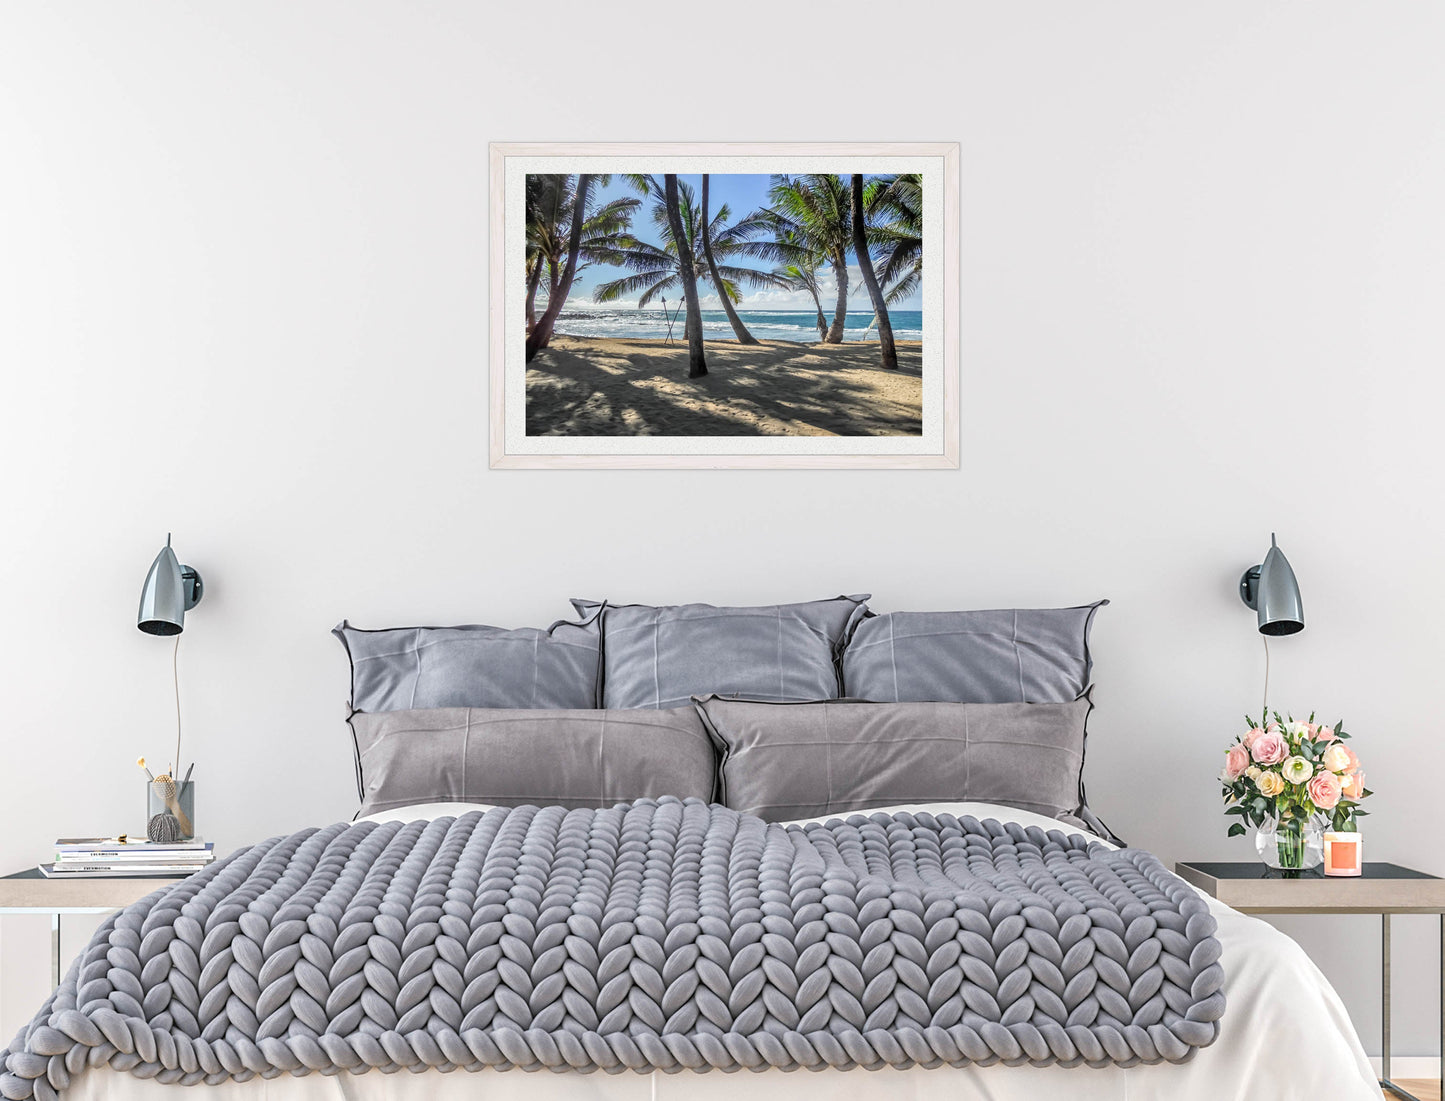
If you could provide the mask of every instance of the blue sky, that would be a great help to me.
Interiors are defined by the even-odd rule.
[[[710,178],[709,198],[710,210],[715,213],[725,203],[730,209],[730,223],[768,203],[769,176],[749,174],[713,174]],[[593,303],[593,288],[629,273],[624,269],[601,265],[584,267],[578,275],[569,298],[567,308],[615,308],[636,306],[637,296],[605,305]],[[813,310],[813,302],[808,292],[777,289],[756,290],[743,287],[743,299],[737,308],[747,310]],[[631,232],[641,240],[660,246],[662,242],[652,220],[650,199],[644,198],[642,207],[634,214]],[[872,309],[855,261],[849,268],[849,309]],[[836,285],[830,267],[824,266],[817,272],[825,314],[831,316],[836,297]],[[619,177],[614,176],[610,184],[600,190],[599,200],[603,202],[622,197],[637,197],[638,193]],[[702,309],[721,309],[717,295],[709,285],[702,285]],[[896,306],[900,309],[915,310],[921,308],[920,295],[916,293]],[[679,180],[689,184],[700,194],[701,175],[680,175]],[[742,259],[735,266],[770,267],[766,262]],[[667,295],[674,303],[680,296],[680,289]]]

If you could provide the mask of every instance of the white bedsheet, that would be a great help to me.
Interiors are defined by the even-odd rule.
[[[1122,1068],[986,1067],[867,1071],[826,1071],[592,1075],[482,1071],[288,1077],[192,1088],[199,1101],[572,1101],[724,1101],[746,1095],[748,1101],[1025,1101],[1237,1101],[1265,1098],[1352,1101],[1382,1096],[1341,1000],[1297,944],[1265,923],[1209,900],[1219,923],[1228,1002],[1219,1040],[1186,1064]],[[77,1077],[66,1101],[176,1101],[183,1091],[102,1068]],[[949,803],[887,808],[971,814],[1091,835],[1037,815],[993,804]],[[415,820],[478,809],[474,804],[430,804],[373,815],[371,820]]]

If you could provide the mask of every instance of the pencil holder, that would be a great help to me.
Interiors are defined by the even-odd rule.
[[[164,843],[192,840],[195,836],[194,815],[194,781],[175,782],[165,778],[147,783],[147,837],[151,842]]]

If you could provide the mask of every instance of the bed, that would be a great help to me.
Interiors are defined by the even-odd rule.
[[[657,1098],[700,1099],[732,1097],[745,1090],[760,1101],[861,1101],[882,1096],[959,1101],[1026,1101],[1063,1096],[1075,1101],[1221,1101],[1257,1097],[1315,1097],[1343,1101],[1381,1097],[1365,1055],[1337,994],[1294,942],[1265,923],[1206,900],[1219,925],[1229,1007],[1218,1041],[1186,1063],[1128,1068],[982,1067],[806,1073],[563,1075],[511,1072],[385,1074],[289,1077],[202,1087],[209,1101],[362,1101],[413,1097],[433,1101],[480,1096],[498,1099],[596,1098],[600,1101],[652,1101]],[[177,1088],[102,1069],[80,1075],[65,1096],[73,1101],[161,1101],[176,1096]],[[966,803],[908,807],[1057,828],[1057,824],[1038,815],[992,804]],[[383,812],[375,820],[406,820],[459,814],[475,807],[469,804],[432,804]],[[876,808],[884,814],[904,808]]]
[[[624,1101],[756,1094],[764,1101],[906,1096],[1009,1101],[1036,1098],[1203,1101],[1260,1096],[1380,1098],[1380,1090],[1338,996],[1295,944],[1269,926],[1201,896],[1145,851],[1123,845],[1088,805],[1082,782],[1092,674],[1087,632],[1100,603],[1068,609],[877,615],[855,596],[753,609],[573,602],[579,618],[546,628],[337,628],[352,660],[352,725],[362,806],[356,820],[259,842],[110,918],[33,1021],[0,1056],[3,1097],[159,1101],[187,1083],[210,1101],[549,1096]]]

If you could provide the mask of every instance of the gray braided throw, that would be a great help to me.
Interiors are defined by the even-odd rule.
[[[32,1022],[1,1055],[0,1093],[6,1098],[56,1098],[83,1068],[103,1066],[168,1083],[214,1083],[287,1073],[478,1069],[650,1071],[1050,1064],[1099,1066],[1182,1061],[1216,1038],[1224,1002],[1215,923],[1204,902],[1147,852],[1107,850],[1060,831],[926,813],[864,816],[788,828],[702,802],[656,799],[603,810],[503,808],[408,824],[340,824],[257,843],[111,916]]]

